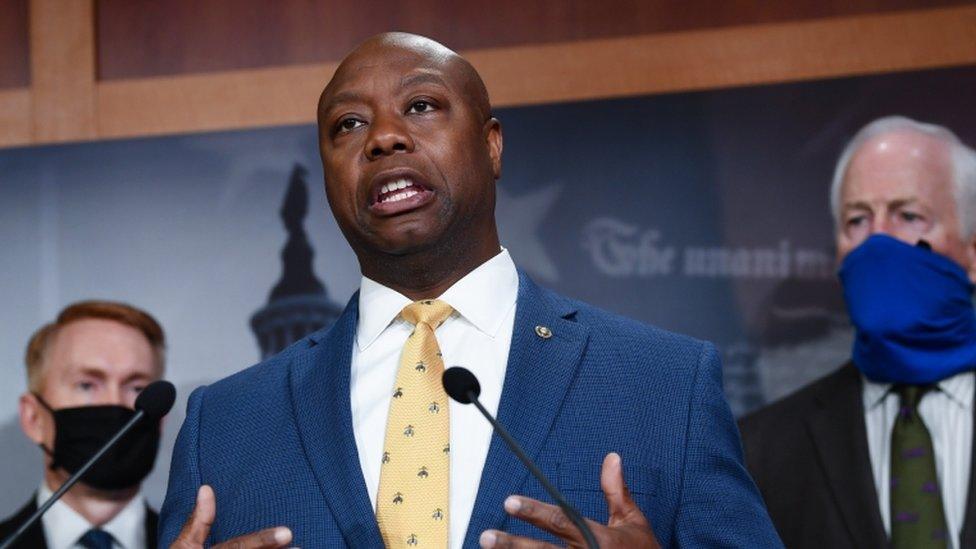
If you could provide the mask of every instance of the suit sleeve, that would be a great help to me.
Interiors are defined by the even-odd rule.
[[[166,496],[160,514],[158,547],[169,547],[178,535],[195,506],[196,494],[201,484],[199,468],[199,426],[201,405],[206,387],[200,387],[193,391],[188,400],[186,417],[178,435],[173,452]]]
[[[714,346],[706,344],[699,359],[692,391],[688,421],[687,438],[681,484],[681,499],[674,536],[675,545],[682,547],[783,547],[758,492],[744,465],[740,439],[732,414],[723,394],[721,364]]]

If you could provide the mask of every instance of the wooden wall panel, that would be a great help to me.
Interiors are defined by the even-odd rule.
[[[33,135],[36,141],[59,141],[96,138],[95,86],[94,79],[95,70],[93,0],[30,0],[31,96]]]
[[[798,16],[814,12],[796,8],[790,21],[618,36],[461,49],[486,79],[495,106],[508,106],[696,90],[953,66],[976,66],[976,2],[964,5],[915,10],[896,10],[852,16],[810,19]],[[30,0],[31,87],[0,89],[0,147],[94,139],[142,136],[314,122],[316,97],[336,66],[332,61],[197,73],[95,80],[95,0]],[[247,50],[251,35],[234,36],[238,49]],[[322,41],[305,36],[294,43],[318,44]],[[268,5],[290,5],[291,0],[282,0]],[[555,22],[569,16],[550,14]],[[852,0],[863,8],[868,0]],[[751,5],[738,0],[728,0],[733,4]],[[797,0],[796,6],[806,6],[806,0]]]
[[[0,147],[7,147],[28,144],[33,141],[32,122],[31,95],[29,89],[0,89]]]
[[[484,77],[496,107],[716,88],[950,66],[976,64],[976,6],[792,23],[786,23],[573,42],[462,51]],[[314,122],[317,96],[335,68],[335,62],[300,66],[232,71],[214,74],[103,81],[98,84],[99,133],[104,138]]]
[[[539,44],[812,19],[964,4],[968,0],[794,0],[779,2],[756,0],[495,0],[491,2],[468,0],[245,0],[97,0],[98,78],[117,79],[336,61],[365,37],[388,30],[405,30],[431,36],[458,50]]]
[[[29,47],[28,38],[28,0],[0,0],[0,89],[27,87],[30,83]]]

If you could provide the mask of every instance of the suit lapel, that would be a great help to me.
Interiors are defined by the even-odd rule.
[[[975,435],[970,443],[972,448],[975,448],[971,452],[971,460],[967,500],[963,524],[960,539],[960,547],[976,547],[976,447],[973,443],[976,439]],[[973,410],[974,416],[974,425],[976,425],[976,402],[974,402]]]
[[[8,536],[12,535],[22,524],[35,513],[38,507],[36,501],[37,495],[36,491],[29,502],[17,512],[17,514],[6,521],[0,529],[0,543],[4,542]],[[45,549],[47,545],[42,521],[38,520],[35,524],[28,529],[24,533],[17,543],[11,546],[11,549]]]
[[[819,407],[808,421],[809,430],[815,444],[820,462],[841,515],[855,547],[883,547],[888,544],[878,505],[877,493],[874,484],[867,441],[859,374],[852,364],[848,364],[841,372],[836,384],[825,388],[817,397]]]
[[[157,512],[151,508],[148,504],[145,505],[146,513],[144,523],[146,538],[147,549],[156,549],[157,545],[158,529],[158,521],[159,517]]]
[[[294,360],[291,366],[290,381],[292,405],[306,456],[326,500],[348,545],[357,547],[382,546],[382,540],[377,526],[360,465],[352,424],[350,397],[351,354],[358,320],[358,292],[353,295],[344,312],[329,331],[311,336],[314,346]]]
[[[530,458],[537,460],[574,377],[588,337],[586,329],[568,318],[576,311],[568,304],[545,293],[520,271],[519,292],[511,346],[497,418],[521,445]],[[502,505],[506,497],[517,492],[529,473],[497,435],[493,435],[484,467],[464,546],[475,546],[482,531],[489,528],[503,528],[507,516]],[[536,333],[537,325],[551,330],[551,337],[545,338]]]

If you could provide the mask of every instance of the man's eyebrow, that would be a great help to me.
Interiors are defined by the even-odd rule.
[[[94,377],[101,379],[107,378],[106,372],[102,369],[98,367],[84,364],[81,364],[77,371],[82,375]]]
[[[854,201],[852,202],[846,202],[842,205],[843,209],[870,209],[870,204],[865,201]]]
[[[435,74],[426,72],[422,72],[403,77],[400,83],[400,89],[402,89],[421,84],[434,84],[448,89],[447,83],[439,76]]]
[[[916,197],[905,197],[901,198],[896,198],[889,201],[889,206],[896,208],[900,208],[902,207],[919,203],[919,199]]]
[[[353,91],[347,90],[345,91],[340,91],[329,97],[327,101],[323,104],[322,115],[327,114],[338,105],[345,103],[356,103],[364,101],[360,93]]]
[[[898,197],[886,201],[886,205],[897,208],[919,202],[918,197]],[[868,201],[859,200],[857,201],[847,202],[842,205],[843,210],[856,209],[860,209],[871,210],[871,205]]]
[[[123,383],[127,383],[135,381],[142,381],[150,379],[154,376],[151,374],[143,372],[132,372],[123,379]]]

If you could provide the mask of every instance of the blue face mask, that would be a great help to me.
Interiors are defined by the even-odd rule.
[[[853,348],[853,361],[866,377],[877,382],[914,384],[934,383],[960,372],[976,368],[976,313],[971,299],[974,287],[963,268],[953,261],[926,248],[913,246],[885,235],[873,235],[846,256],[839,271],[850,318],[856,329],[856,337]]]

